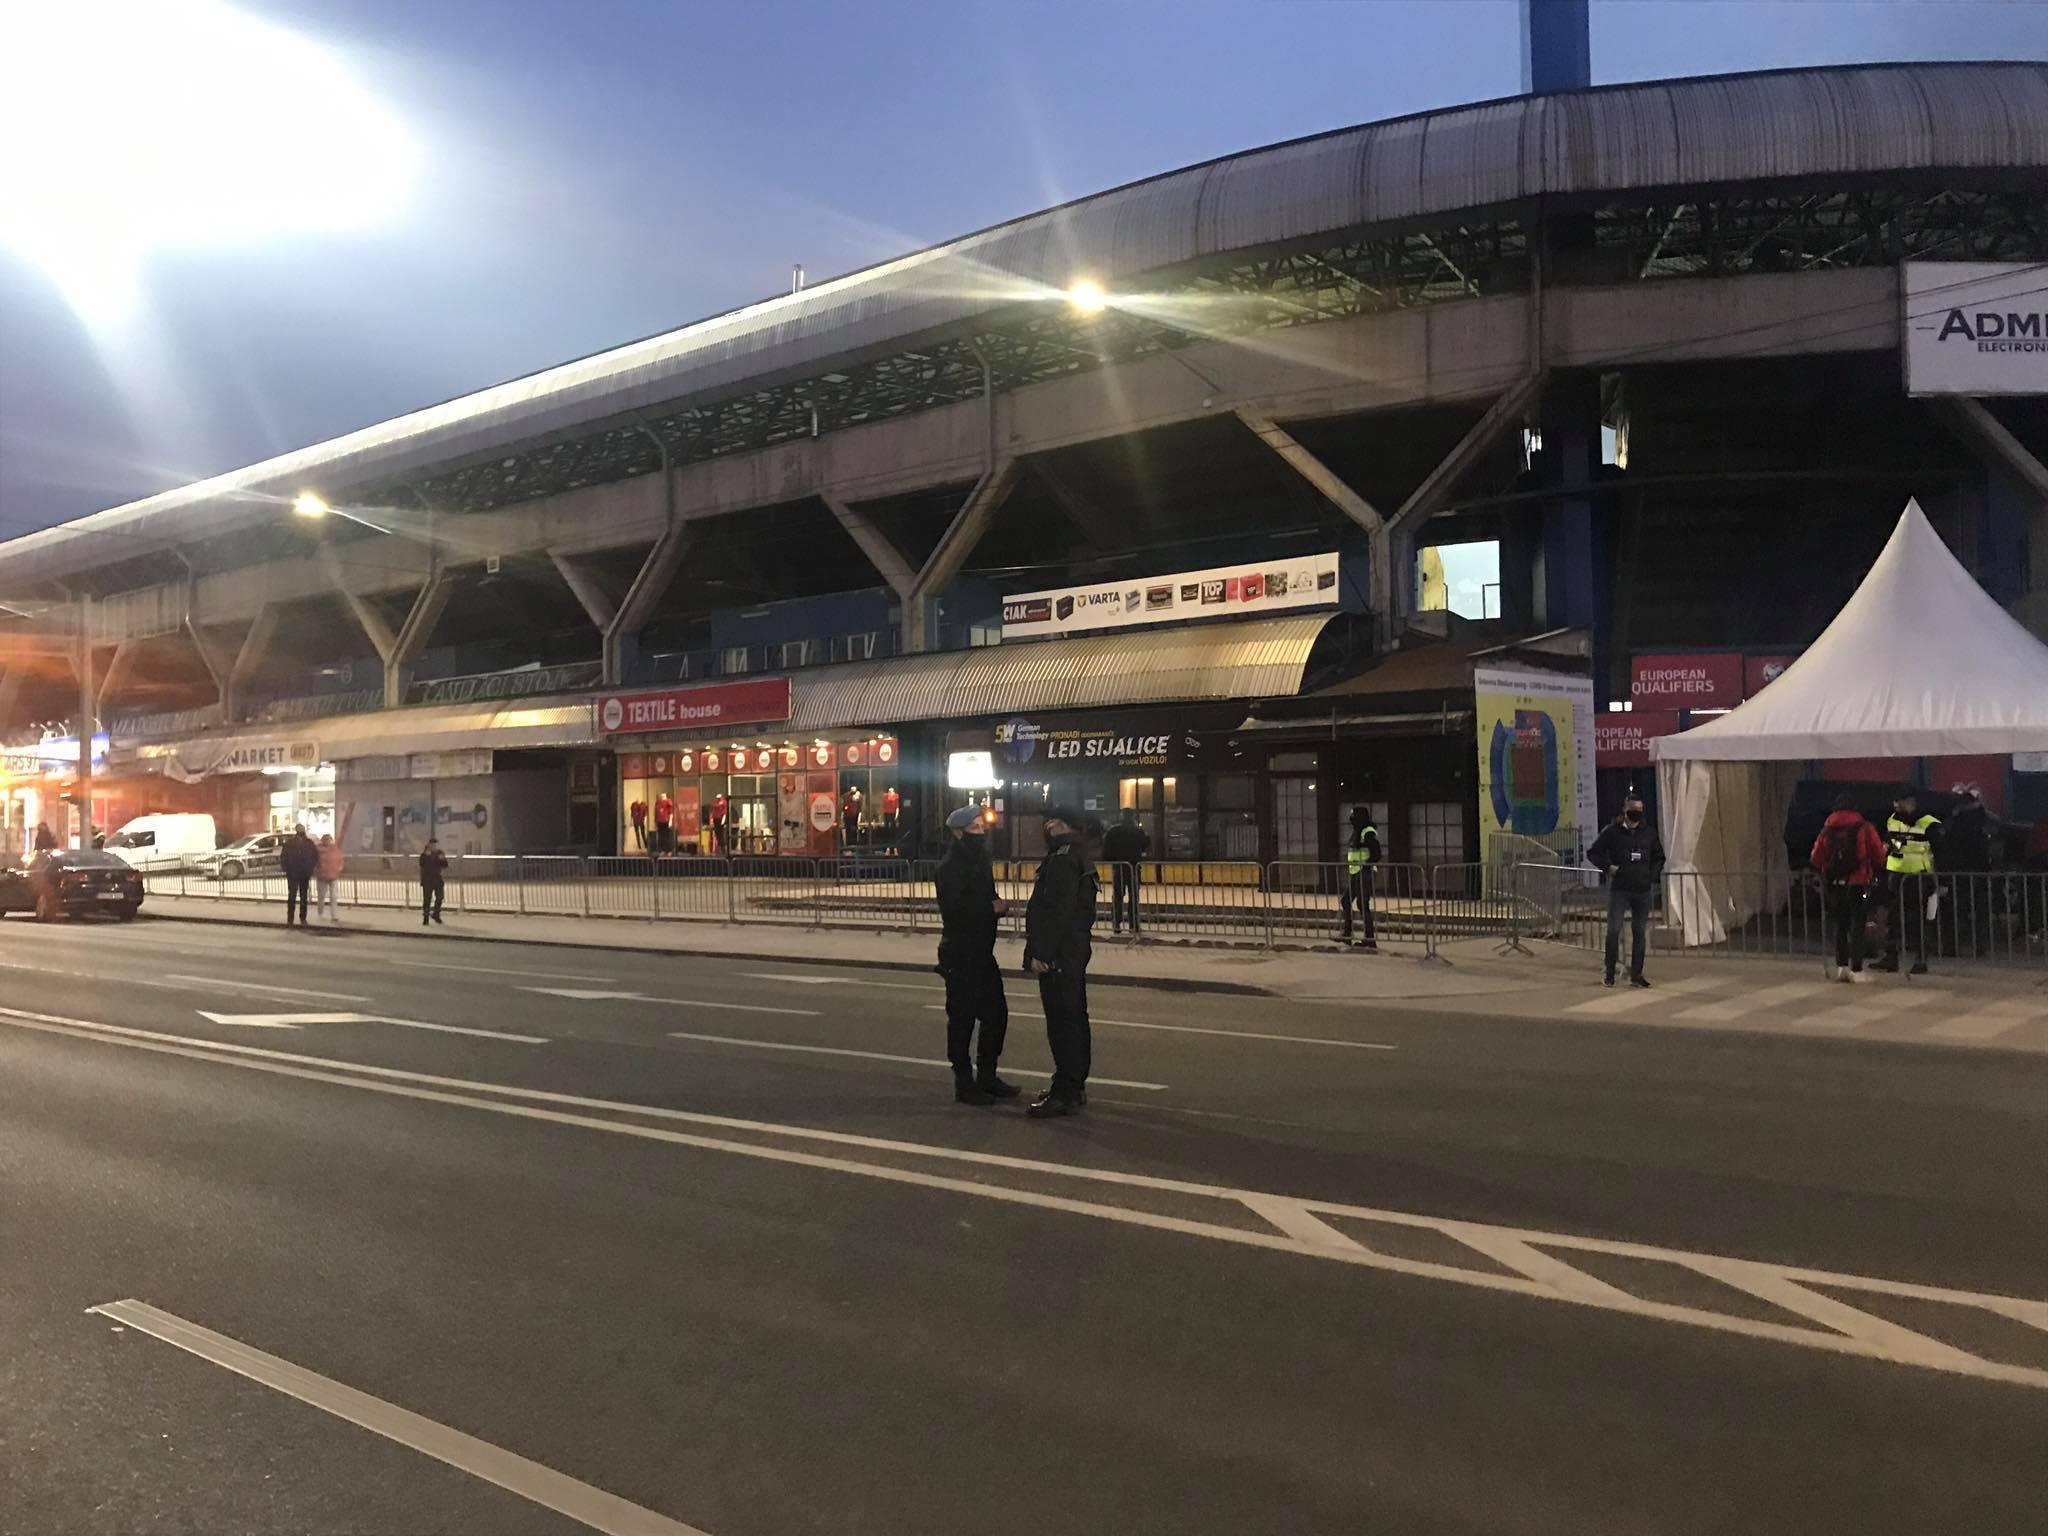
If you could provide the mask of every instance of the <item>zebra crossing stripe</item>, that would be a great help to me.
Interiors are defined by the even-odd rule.
[[[2048,1001],[2028,999],[2013,999],[1994,1002],[1951,1017],[1932,1027],[1926,1032],[1929,1037],[1958,1040],[1988,1040],[1997,1038],[2037,1018],[2048,1016]]]

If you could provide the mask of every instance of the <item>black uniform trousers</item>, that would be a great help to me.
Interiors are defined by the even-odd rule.
[[[956,1077],[976,1076],[976,1061],[982,1076],[994,1075],[1006,1038],[1009,1010],[999,965],[991,954],[967,963],[943,967],[947,1024],[947,1055]],[[973,1051],[976,1022],[980,1024],[979,1050]]]
[[[1926,903],[1937,888],[1933,874],[1892,872],[1888,873],[1891,903],[1890,921],[1886,933],[1884,960],[1887,966],[1897,966],[1902,945],[1909,944],[1916,962],[1925,964],[1928,953]]]
[[[1127,906],[1129,926],[1134,936],[1139,930],[1139,898],[1141,879],[1138,865],[1118,863],[1112,869],[1112,913],[1113,929],[1121,929]]]
[[[1080,1098],[1091,1067],[1092,1045],[1086,990],[1086,968],[1092,956],[1092,945],[1083,940],[1061,959],[1057,968],[1038,977],[1049,1046],[1055,1068],[1051,1086],[1055,1095],[1066,1098]]]
[[[443,907],[445,896],[445,882],[437,880],[432,882],[423,882],[421,887],[423,924],[431,918],[437,918]]]
[[[1866,949],[1866,900],[1869,888],[1867,884],[1847,882],[1830,882],[1826,888],[1825,907],[1836,967],[1862,971]]]
[[[1352,932],[1354,905],[1358,910],[1362,938],[1365,943],[1376,943],[1374,909],[1375,871],[1373,866],[1367,865],[1346,875],[1340,897],[1342,917],[1342,937],[1349,938]]]
[[[286,901],[288,926],[292,924],[295,914],[297,923],[304,925],[307,921],[308,901],[311,876],[286,875],[287,888]]]

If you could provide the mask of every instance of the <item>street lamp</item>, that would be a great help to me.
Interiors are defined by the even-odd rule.
[[[325,518],[333,509],[321,496],[311,491],[303,491],[293,500],[292,509],[296,515],[311,519]]]
[[[315,522],[333,515],[386,535],[415,538],[431,544],[431,535],[423,538],[419,535],[403,533],[331,504],[316,492],[308,490],[299,493],[291,503],[293,514]]]

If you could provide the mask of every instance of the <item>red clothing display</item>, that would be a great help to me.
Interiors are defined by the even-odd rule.
[[[631,820],[636,827],[643,827],[646,821],[649,808],[645,802],[637,800],[631,804],[630,811]]]
[[[898,817],[900,806],[900,797],[897,790],[893,786],[885,791],[881,801],[883,818],[893,822]]]
[[[657,800],[654,811],[657,826],[665,828],[672,822],[674,815],[674,801],[665,793]]]

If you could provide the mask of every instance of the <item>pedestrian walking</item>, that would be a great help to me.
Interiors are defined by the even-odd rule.
[[[1897,973],[1901,946],[1907,931],[1911,931],[1914,959],[1909,975],[1927,975],[1927,932],[1930,904],[1939,901],[1933,878],[1936,867],[1934,841],[1942,825],[1938,819],[1919,810],[1916,790],[1906,785],[1897,794],[1885,830],[1887,882],[1890,890],[1891,920],[1886,931],[1885,950],[1879,969]]]
[[[1647,930],[1651,897],[1665,860],[1657,830],[1646,817],[1642,798],[1631,793],[1625,801],[1622,815],[1604,829],[1587,852],[1588,861],[1607,874],[1609,893],[1604,960],[1604,983],[1610,987],[1616,984],[1621,924],[1626,913],[1631,931],[1630,984],[1641,989],[1651,985],[1644,974]]]
[[[445,899],[445,883],[448,858],[436,839],[430,838],[419,857],[419,876],[421,891],[423,927],[430,921],[437,924],[442,922],[441,914]]]
[[[306,927],[309,892],[319,864],[319,851],[300,823],[285,840],[280,849],[280,863],[286,882],[287,926],[292,926],[295,919],[300,928]]]
[[[1350,813],[1351,834],[1345,850],[1345,871],[1341,896],[1342,927],[1340,943],[1352,943],[1354,907],[1358,913],[1360,925],[1359,947],[1368,952],[1377,952],[1374,905],[1377,867],[1383,856],[1382,844],[1368,808],[1355,804]]]
[[[55,851],[58,846],[57,838],[46,822],[40,822],[37,827],[34,837],[34,851]]]
[[[1043,827],[1048,850],[1039,867],[1026,914],[1025,967],[1037,979],[1055,1071],[1051,1084],[1026,1111],[1034,1119],[1076,1114],[1086,1103],[1085,1087],[1091,1064],[1091,1040],[1086,991],[1086,972],[1092,956],[1091,932],[1097,909],[1099,877],[1085,850],[1085,835],[1079,818],[1072,811],[1053,809],[1045,812]]]
[[[1868,897],[1886,858],[1886,847],[1876,828],[1854,808],[1847,794],[1838,796],[1811,850],[1809,863],[1824,883],[1825,914],[1833,945],[1833,959],[1828,972],[1831,981],[1858,982],[1863,981]]]
[[[319,842],[315,875],[318,912],[332,924],[338,925],[338,884],[344,865],[342,850],[331,834],[323,834]]]
[[[945,983],[948,1058],[954,1074],[956,1101],[979,1106],[1019,1096],[1019,1089],[999,1078],[997,1068],[1007,1032],[1008,1010],[1002,975],[994,953],[1001,918],[1008,913],[1008,904],[998,895],[986,838],[987,822],[979,807],[966,807],[951,813],[946,824],[952,843],[936,874],[936,891],[942,926],[937,968]],[[980,1025],[979,1054],[973,1052],[976,1023]]]
[[[1149,851],[1149,835],[1139,823],[1135,809],[1125,807],[1118,822],[1107,830],[1102,839],[1102,857],[1112,868],[1112,913],[1113,933],[1121,932],[1127,908],[1131,934],[1136,937],[1139,931],[1139,896],[1141,881],[1141,862]]]

